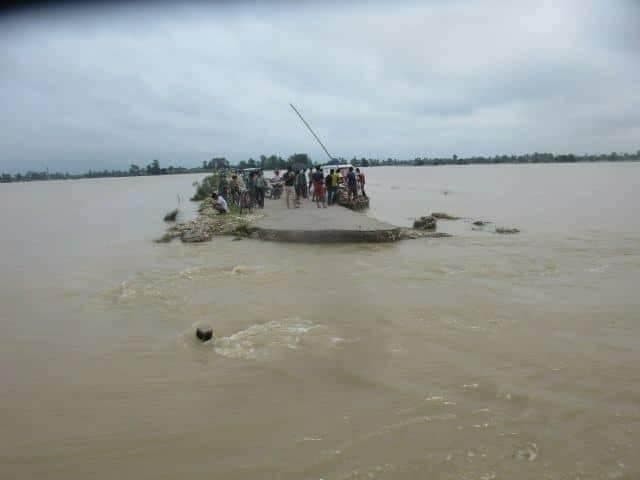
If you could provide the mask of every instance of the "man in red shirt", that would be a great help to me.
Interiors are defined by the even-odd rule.
[[[316,166],[316,172],[312,176],[315,200],[316,200],[318,208],[321,208],[321,203],[323,208],[327,208],[325,193],[325,180],[320,166]]]

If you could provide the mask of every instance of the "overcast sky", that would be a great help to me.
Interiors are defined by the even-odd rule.
[[[194,166],[213,156],[225,156],[233,162],[262,154],[308,152],[320,162],[324,155],[288,105],[294,102],[335,156],[395,157],[488,155],[547,151],[562,153],[633,151],[640,149],[640,0],[563,0],[524,2],[506,0],[391,2],[286,2],[193,4],[179,7],[156,3],[134,8],[121,6],[14,13],[0,17],[0,171],[39,169],[82,171],[92,168],[127,168],[130,163],[146,164],[156,157],[163,164]]]

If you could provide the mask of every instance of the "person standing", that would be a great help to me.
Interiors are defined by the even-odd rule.
[[[326,208],[326,202],[324,184],[325,180],[321,170],[321,166],[316,166],[316,172],[314,172],[312,177],[317,207],[320,208],[322,203],[322,208]]]
[[[365,192],[365,177],[364,173],[361,172],[359,168],[356,168],[356,170],[357,180],[360,187],[361,193],[364,198],[368,198]]]
[[[229,183],[227,178],[226,173],[220,173],[220,178],[218,186],[218,193],[224,197],[228,197],[229,191]]]
[[[309,168],[308,179],[308,191],[312,196],[312,201],[316,201],[316,197],[315,192],[311,189],[313,189],[313,168]]]
[[[256,203],[260,208],[264,208],[264,204],[266,184],[263,174],[263,170],[259,170],[255,179]]]
[[[241,189],[241,185],[237,175],[233,174],[231,180],[229,187],[230,199],[233,205],[239,205],[240,199]]]
[[[293,171],[290,165],[287,170],[283,176],[283,179],[285,187],[285,195],[287,208],[291,208],[290,202],[294,194],[294,185],[296,176]]]
[[[300,207],[302,199],[304,198],[304,193],[306,189],[307,185],[307,178],[304,170],[301,169],[296,172],[295,190],[296,192],[296,208]]]
[[[331,182],[332,194],[332,204],[334,204],[338,202],[338,189],[340,181],[340,174],[338,169],[334,170],[333,168],[331,171],[332,180]]]
[[[256,203],[256,172],[253,171],[249,173],[247,181],[247,189],[249,193],[249,195],[251,199],[251,203],[255,205]]]
[[[356,199],[358,195],[357,188],[357,178],[353,167],[349,167],[349,172],[347,175],[347,184],[349,199],[351,201]]]
[[[331,184],[332,180],[332,176],[333,168],[326,176],[324,180],[325,185],[325,189],[327,193],[327,204],[330,205],[332,204],[332,188]]]

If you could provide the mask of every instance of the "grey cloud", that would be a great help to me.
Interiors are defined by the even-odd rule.
[[[593,1],[548,2],[538,5],[491,0],[481,2],[321,3],[253,5],[248,3],[145,7],[5,18],[0,26],[0,100],[5,107],[1,112],[0,170],[49,167],[76,170],[125,167],[129,162],[147,162],[154,158],[193,166],[211,155],[225,155],[236,161],[264,153],[306,151],[320,161],[324,155],[289,109],[288,102],[297,103],[335,155],[414,157],[418,155],[507,153],[527,151],[637,150],[638,119],[640,66],[636,60],[637,8],[633,3]]]

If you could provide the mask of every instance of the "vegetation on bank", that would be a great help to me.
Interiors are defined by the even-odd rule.
[[[560,163],[599,162],[640,161],[640,150],[634,153],[584,154],[585,155],[543,153],[535,152],[531,154],[459,157],[455,154],[450,157],[417,157],[413,159],[402,159],[392,158],[382,159],[376,158],[354,157],[350,159],[339,157],[327,163],[323,158],[314,161],[307,153],[295,153],[286,159],[277,155],[261,155],[258,160],[252,158],[238,162],[236,168],[261,168],[267,170],[284,169],[290,166],[297,168],[308,168],[316,164],[331,164],[350,163],[358,167],[395,166],[426,166],[449,165],[484,164]],[[225,157],[216,157],[208,161],[204,160],[202,166],[191,168],[169,166],[164,168],[157,159],[144,167],[133,164],[126,170],[115,170],[89,171],[82,174],[77,174],[43,171],[30,171],[13,175],[6,173],[0,174],[0,183],[91,178],[120,177],[211,172],[220,169],[233,167]]]
[[[206,198],[210,198],[212,193],[217,192],[220,179],[219,173],[215,173],[206,177],[200,182],[194,182],[193,186],[196,187],[196,191],[194,195],[191,199],[191,201],[201,201]]]

